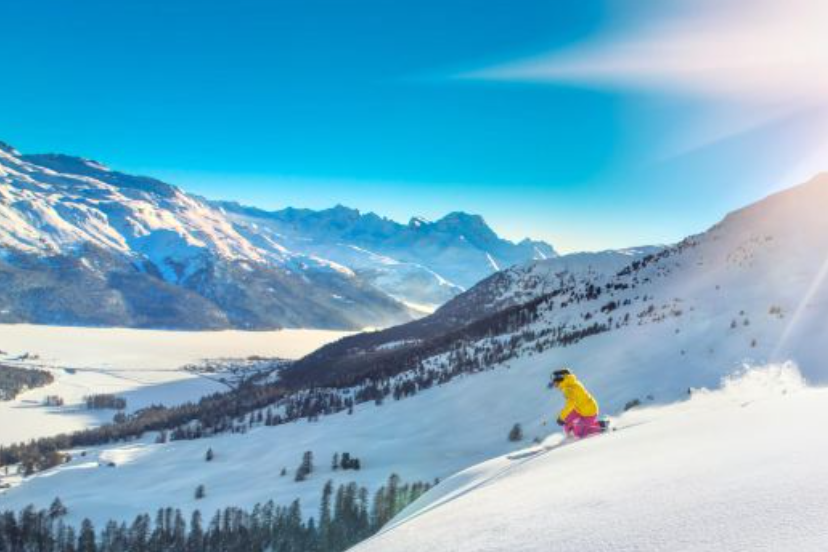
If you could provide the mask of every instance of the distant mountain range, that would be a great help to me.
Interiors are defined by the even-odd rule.
[[[229,202],[211,202],[214,206],[220,208],[241,232],[253,241],[266,237],[282,244],[293,251],[328,259],[348,267],[384,291],[404,301],[425,306],[430,309],[437,306],[495,272],[522,262],[558,257],[556,251],[548,243],[526,239],[517,244],[499,237],[480,216],[455,211],[434,223],[415,217],[406,225],[376,215],[341,206],[321,211],[290,208],[278,211],[266,211]]]
[[[61,154],[24,155],[0,142],[0,283],[5,290],[0,299],[0,322],[204,329],[304,327],[350,329],[389,326],[422,316],[498,269],[528,260],[555,257],[555,250],[546,243],[527,240],[516,244],[498,237],[479,216],[455,212],[434,223],[415,218],[407,225],[340,206],[322,211],[293,209],[271,212],[227,202],[211,202],[156,179],[117,172],[95,161]]]

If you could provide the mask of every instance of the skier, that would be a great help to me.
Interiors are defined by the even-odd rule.
[[[604,431],[605,425],[598,420],[599,409],[597,402],[570,370],[566,369],[554,371],[552,379],[552,385],[561,391],[565,399],[566,403],[557,420],[558,425],[563,426],[565,431],[566,435],[580,439]]]

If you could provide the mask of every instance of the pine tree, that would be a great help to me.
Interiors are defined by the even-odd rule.
[[[303,481],[312,473],[313,469],[313,455],[311,451],[306,451],[303,455],[302,461],[299,467],[296,472],[295,481]]]
[[[390,515],[387,521],[394,517],[398,513],[399,497],[399,491],[400,477],[396,474],[392,474],[389,478],[387,486],[387,492],[388,508]]]
[[[80,533],[78,539],[77,552],[97,552],[96,536],[93,524],[87,517],[82,521]]]
[[[145,514],[136,517],[129,529],[129,540],[132,545],[133,550],[144,552],[144,551],[148,550],[148,544],[150,533],[150,520],[149,515]]]
[[[198,509],[192,513],[190,524],[190,531],[187,539],[186,552],[202,552],[204,545],[204,537],[201,514]]]
[[[183,552],[185,550],[187,542],[187,527],[183,517],[182,512],[176,508],[173,523],[169,549],[171,550]]]
[[[335,471],[339,469],[339,455],[338,453],[334,453],[332,460],[332,470]]]
[[[523,431],[520,423],[515,423],[508,435],[508,440],[512,442],[517,442],[523,440]]]
[[[115,549],[117,545],[118,535],[118,523],[110,519],[107,523],[100,537],[100,549],[103,551],[110,551]]]
[[[389,519],[385,508],[386,504],[385,493],[385,487],[381,486],[374,494],[371,513],[371,523],[372,531],[378,531],[384,524],[387,519]]]
[[[201,484],[197,486],[195,493],[195,499],[198,500],[203,499],[206,495],[205,485]]]
[[[64,516],[68,513],[67,509],[60,499],[56,497],[53,501],[49,509],[49,517],[53,520]]]
[[[332,529],[331,525],[332,521],[331,514],[331,501],[333,493],[333,482],[328,480],[323,489],[322,499],[320,504],[319,527],[320,543],[322,550],[330,550],[332,546]]]
[[[76,541],[76,533],[74,528],[70,526],[67,526],[64,536],[65,542],[65,546],[63,549],[64,552],[77,552]]]
[[[74,552],[75,544],[75,536],[73,528],[64,524],[63,521],[59,521],[57,531],[55,542],[56,551],[65,552]],[[6,523],[6,524],[8,528],[8,523]]]

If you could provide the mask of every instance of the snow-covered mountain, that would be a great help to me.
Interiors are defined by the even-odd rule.
[[[663,246],[645,246],[625,249],[575,253],[520,264],[493,274],[443,307],[438,315],[423,323],[433,324],[440,319],[445,326],[457,327],[518,305],[525,304],[556,291],[575,278],[585,279],[609,277],[635,261],[664,250]]]
[[[0,298],[0,321],[150,327],[205,328],[267,328],[284,327],[353,328],[388,325],[411,319],[412,311],[342,265],[310,255],[296,254],[264,236],[254,241],[240,233],[220,211],[177,188],[154,179],[115,172],[94,161],[62,155],[22,155],[7,145],[0,150],[0,273],[5,291]]]
[[[0,278],[9,292],[0,299],[0,322],[20,322],[189,328],[253,328],[294,327],[343,328],[384,327],[427,314],[501,266],[556,255],[550,245],[526,240],[518,245],[500,238],[478,217],[456,212],[433,224],[412,221],[409,226],[342,207],[321,211],[290,209],[268,212],[231,203],[213,203],[155,179],[120,173],[92,160],[58,154],[24,155],[4,143],[0,148]]]
[[[351,268],[388,293],[412,303],[435,307],[499,270],[532,260],[550,259],[558,256],[555,250],[545,242],[526,239],[517,244],[499,237],[480,216],[455,211],[434,223],[415,217],[406,226],[377,215],[340,206],[320,211],[290,208],[279,211],[266,211],[229,202],[215,202],[244,233],[266,234],[293,250],[330,259]]]
[[[666,488],[697,492],[703,502],[721,491],[721,479],[701,477],[718,469],[731,475],[741,465],[760,476],[747,480],[760,508],[769,488],[756,486],[774,467],[785,472],[801,458],[820,458],[825,451],[810,420],[802,425],[811,442],[792,431],[791,448],[777,448],[768,436],[784,432],[788,421],[823,415],[820,393],[788,388],[784,374],[767,379],[770,389],[788,392],[765,403],[745,394],[696,410],[698,392],[687,406],[664,406],[688,398],[688,389],[718,388],[723,377],[750,367],[792,360],[809,383],[828,383],[828,286],[825,282],[828,250],[828,176],[821,175],[806,184],[775,195],[733,213],[707,231],[666,248],[636,253],[622,263],[617,253],[555,269],[553,262],[527,265],[483,282],[426,318],[386,330],[353,335],[326,346],[279,372],[274,403],[220,423],[243,431],[218,431],[215,420],[190,421],[206,438],[157,443],[155,431],[132,440],[84,446],[85,455],[22,482],[0,497],[9,508],[46,507],[57,494],[69,505],[75,521],[88,514],[98,523],[118,511],[127,517],[165,505],[208,512],[227,505],[248,505],[271,498],[283,505],[300,496],[306,515],[315,515],[321,490],[329,478],[338,484],[353,480],[373,491],[393,472],[406,481],[442,480],[485,461],[525,448],[530,441],[558,432],[554,420],[563,401],[548,385],[550,370],[569,365],[597,398],[604,414],[616,415],[631,407],[617,422],[624,431],[564,448],[525,464],[539,467],[501,488],[488,470],[504,466],[502,457],[437,486],[425,506],[452,492],[459,481],[482,482],[478,489],[511,490],[526,498],[526,505],[515,504],[517,529],[527,534],[535,527],[520,524],[553,507],[555,497],[572,498],[565,488],[542,497],[526,490],[557,483],[557,465],[570,475],[585,460],[572,457],[587,448],[606,453],[588,457],[585,473],[601,477],[595,459],[618,454],[621,472],[654,473]],[[486,507],[507,496],[472,493],[403,524],[376,542],[405,551],[406,527],[429,527],[438,533],[457,519],[467,523],[475,511],[484,511],[491,529],[499,526]],[[303,482],[273,475],[283,466],[292,471],[305,451],[312,451],[322,466]],[[684,480],[680,464],[673,472],[668,462],[655,468],[650,460],[669,454],[678,461],[694,452],[711,454]],[[590,487],[582,510],[603,505],[610,517],[619,494]],[[346,450],[362,461],[360,472],[333,470],[325,459]],[[522,426],[523,442],[510,442],[506,437],[515,424]],[[199,483],[207,486],[207,496],[196,503],[192,492]],[[207,464],[202,458],[210,446],[222,462]],[[821,464],[808,463],[804,472],[822,478]],[[505,528],[502,535],[520,549],[525,543]],[[723,423],[723,431],[706,435],[701,428]],[[269,416],[284,416],[277,425],[259,422]],[[644,446],[664,438],[665,449]],[[652,424],[633,427],[638,415]],[[610,474],[612,462],[600,463]]]
[[[572,345],[588,338],[593,343],[607,339],[613,346],[585,366],[605,380],[621,369],[651,374],[655,391],[676,396],[689,385],[710,385],[720,376],[722,363],[732,368],[745,359],[797,359],[808,375],[828,376],[821,362],[822,350],[814,344],[828,341],[825,326],[820,322],[827,290],[824,286],[824,251],[828,251],[828,220],[823,214],[828,205],[828,175],[821,175],[806,184],[775,195],[733,213],[705,233],[690,237],[676,245],[633,258],[628,264],[606,265],[572,264],[572,270],[548,271],[541,265],[517,268],[494,276],[440,308],[433,316],[380,332],[357,335],[328,346],[300,361],[295,368],[296,377],[309,378],[311,373],[324,374],[329,382],[345,381],[381,366],[384,374],[416,370],[430,356],[462,354],[477,369],[505,363],[512,359],[553,350],[565,362]],[[668,350],[687,358],[719,358],[710,374],[700,367],[680,374],[641,365],[642,346],[651,346],[654,355]],[[632,332],[634,339],[615,342],[612,336]],[[660,342],[665,327],[672,333],[669,339]],[[617,251],[608,257],[618,259]]]

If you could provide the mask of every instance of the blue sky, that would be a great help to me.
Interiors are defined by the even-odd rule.
[[[694,31],[669,25],[704,14],[721,24],[700,21],[714,44],[736,34],[768,44],[773,28],[739,28],[706,1],[460,0],[239,0],[220,2],[209,0],[30,0],[4,5],[3,84],[0,88],[0,138],[27,152],[60,151],[97,159],[117,169],[162,177],[194,193],[272,208],[288,206],[326,207],[341,203],[404,221],[416,214],[435,219],[454,209],[481,213],[497,231],[510,238],[540,237],[567,251],[674,241],[706,228],[727,212],[820,170],[824,108],[814,96],[791,96],[798,74],[771,75],[792,84],[782,92],[744,70],[730,47],[713,56],[699,47],[693,57],[667,58],[670,42]],[[784,64],[804,56],[820,67],[826,57],[811,57],[813,43],[785,52]],[[711,68],[710,59],[732,54],[732,63]],[[698,83],[726,82],[724,70],[735,85],[715,88]],[[610,57],[617,51],[643,52],[622,60]],[[676,72],[676,66],[693,69],[693,79]]]

